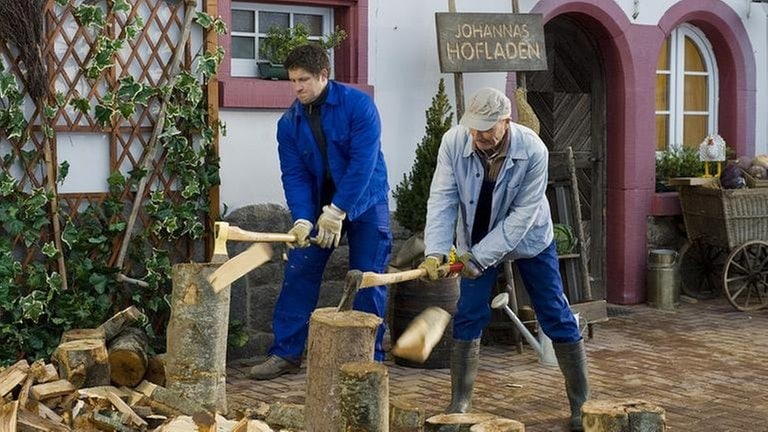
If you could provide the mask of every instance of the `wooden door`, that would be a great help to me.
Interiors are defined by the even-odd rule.
[[[593,299],[605,299],[605,165],[605,84],[599,52],[594,42],[575,20],[563,16],[554,19],[545,25],[548,70],[526,73],[528,100],[540,122],[540,136],[551,151],[564,151],[569,145],[573,149],[576,163],[583,222],[587,246]]]

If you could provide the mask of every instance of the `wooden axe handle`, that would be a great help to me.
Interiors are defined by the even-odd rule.
[[[274,243],[285,242],[295,242],[296,240],[295,236],[285,233],[267,233],[247,231],[235,226],[228,226],[228,240],[258,242],[270,242]]]
[[[384,285],[397,283],[416,279],[427,276],[426,270],[422,269],[414,269],[401,272],[391,273],[385,273],[363,272],[362,281],[359,288],[366,288],[380,285]],[[448,273],[459,273],[463,268],[463,263],[455,263],[453,264],[445,264],[448,268]]]

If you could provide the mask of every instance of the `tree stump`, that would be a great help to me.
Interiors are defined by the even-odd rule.
[[[339,420],[339,397],[338,392],[339,370],[343,364],[351,362],[369,362],[373,360],[376,333],[381,322],[380,318],[372,314],[358,311],[350,311],[338,312],[333,308],[317,308],[310,318],[307,353],[307,375],[306,418],[312,421],[306,425],[308,432],[334,432],[338,430]]]
[[[582,420],[585,432],[653,432],[666,430],[665,413],[664,409],[643,400],[632,399],[628,400],[589,400],[582,406]]]
[[[389,378],[387,366],[374,362],[352,362],[344,364],[340,369],[339,384],[340,403],[339,407],[341,432],[388,432]]]
[[[422,432],[424,427],[425,419],[425,412],[422,407],[399,400],[391,399],[389,411],[389,422],[390,432]]]
[[[225,289],[215,294],[206,278],[220,266],[216,264],[194,264],[177,264],[173,266],[172,283],[171,313],[167,330],[166,377],[168,389],[199,403],[209,409],[222,413],[227,412],[226,395],[226,360],[230,297],[230,289]]]
[[[470,432],[524,432],[525,428],[524,424],[515,420],[499,418],[482,422],[470,427]]]
[[[133,327],[125,328],[125,329],[110,342],[108,349],[109,360],[111,371],[111,380],[116,384],[130,387],[134,387],[141,382],[147,370],[148,362],[147,354],[148,344],[148,338],[143,330]]]
[[[103,340],[90,339],[66,341],[58,346],[53,356],[58,368],[60,378],[68,380],[77,388],[110,385],[110,367],[107,350]]]
[[[469,432],[471,427],[477,424],[498,418],[494,415],[485,413],[454,413],[452,414],[441,414],[428,418],[425,423],[425,432]]]

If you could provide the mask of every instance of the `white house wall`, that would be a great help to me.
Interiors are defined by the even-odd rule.
[[[425,125],[425,113],[435,93],[440,78],[445,78],[447,91],[455,109],[454,88],[452,74],[440,74],[437,57],[434,13],[448,11],[448,0],[369,0],[369,83],[375,87],[375,99],[382,118],[382,145],[390,176],[390,185],[394,188],[413,164],[415,147],[423,137]],[[276,122],[280,115],[278,111],[221,110],[221,119],[227,123],[228,135],[221,140],[222,187],[220,201],[232,210],[249,204],[271,202],[284,204],[275,140]],[[756,153],[768,153],[768,79],[768,56],[765,51],[768,46],[768,4],[750,4],[745,0],[725,1],[738,13],[750,37],[756,58],[757,72]],[[673,2],[621,0],[616,2],[634,24],[655,25]],[[458,12],[511,12],[511,0],[456,0]],[[488,86],[505,89],[506,73],[464,74],[464,94],[470,94],[477,88]],[[521,12],[529,11],[536,1],[520,1]],[[637,10],[637,18],[631,18]]]

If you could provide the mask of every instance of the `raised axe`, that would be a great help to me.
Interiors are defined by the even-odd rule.
[[[224,222],[215,222],[214,227],[215,238],[213,255],[211,261],[213,263],[223,263],[220,267],[210,274],[207,279],[216,293],[225,287],[259,266],[270,260],[272,253],[269,243],[282,242],[296,242],[296,236],[285,233],[268,233],[247,231]],[[248,249],[229,260],[226,245],[229,240],[255,242]]]
[[[414,318],[398,339],[393,348],[393,353],[399,357],[422,363],[426,360],[434,347],[440,340],[451,317],[448,312],[438,307],[429,307]],[[400,272],[386,273],[362,272],[358,270],[350,270],[346,275],[343,296],[337,308],[339,312],[351,309],[357,293],[360,289],[412,280],[427,277],[426,269],[414,269]],[[440,273],[452,278],[463,270],[462,262],[442,265]]]

